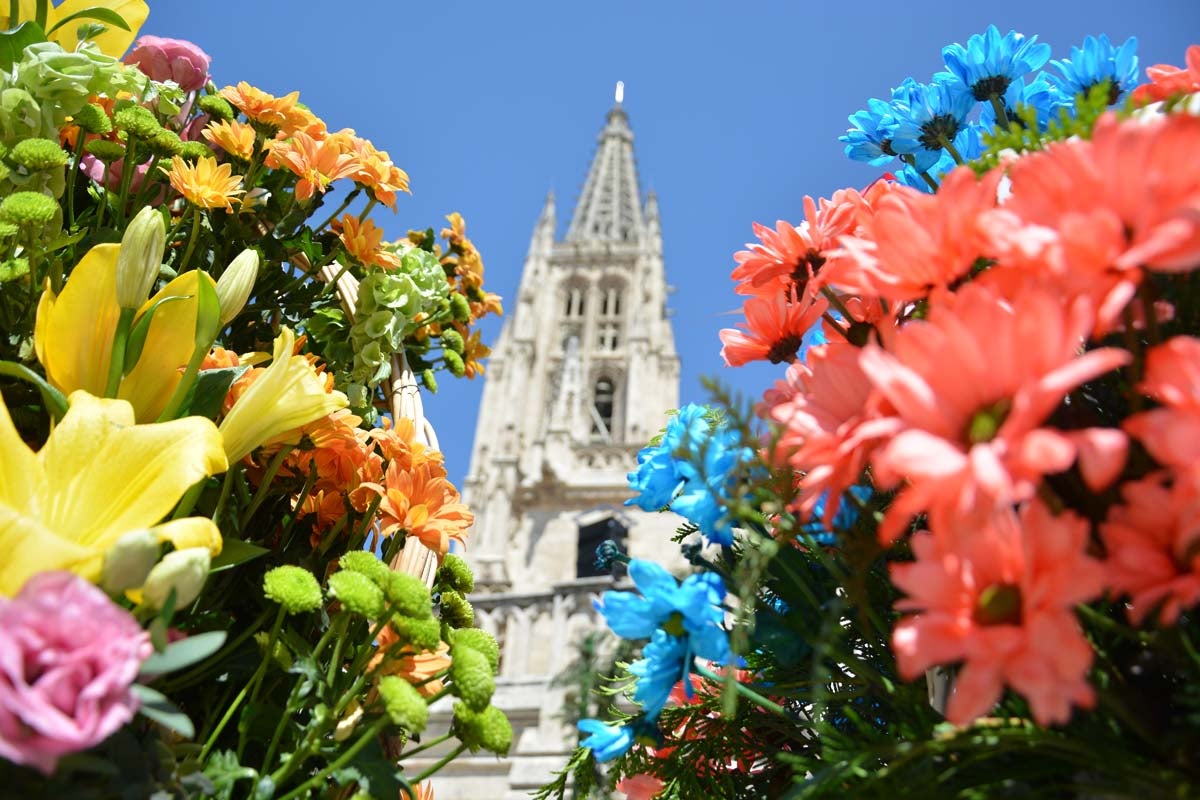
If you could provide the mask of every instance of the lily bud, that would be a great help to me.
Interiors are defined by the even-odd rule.
[[[139,529],[123,534],[105,555],[101,576],[101,585],[107,592],[115,594],[142,586],[151,570],[159,559],[160,547],[159,538],[148,529]]]
[[[172,589],[176,592],[175,604],[177,608],[185,606],[195,600],[203,587],[211,566],[211,556],[207,547],[195,547],[174,551],[166,555],[149,573],[142,588],[142,592],[145,603],[154,608],[161,608],[165,603]]]
[[[224,326],[240,313],[248,300],[256,281],[260,262],[258,252],[246,248],[230,264],[215,284],[220,307],[220,324]]]
[[[123,236],[118,256],[116,279],[117,302],[122,309],[137,309],[145,302],[159,274],[165,245],[165,227],[161,215],[154,209],[147,206],[140,211],[129,224]]]

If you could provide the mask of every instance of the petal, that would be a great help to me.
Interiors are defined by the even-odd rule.
[[[48,26],[52,26],[55,20],[64,18],[79,11],[89,8],[102,7],[113,11],[120,15],[129,27],[127,31],[108,24],[106,31],[93,39],[103,54],[119,58],[129,49],[149,14],[149,8],[145,0],[66,0],[62,4],[53,9],[48,20]],[[70,52],[75,50],[78,43],[77,30],[79,26],[76,20],[65,24],[54,33],[52,38]]]
[[[973,663],[968,663],[960,671],[955,681],[946,715],[948,720],[957,725],[965,725],[988,712],[999,701],[1003,687],[1003,683],[998,670]]]
[[[84,545],[105,549],[128,530],[153,526],[169,513],[185,491],[199,480],[227,469],[220,435],[211,421],[195,416],[164,423],[134,425],[133,409],[126,401],[100,399],[78,391],[70,396],[70,409],[38,455],[44,476],[40,487],[39,508],[45,526]]]
[[[1128,450],[1128,440],[1125,434],[1118,429],[1104,428],[1088,428],[1082,430],[1066,432],[1067,437],[1074,443],[1077,450],[1078,465],[1084,481],[1092,491],[1099,492],[1107,488],[1116,478],[1124,467]]]
[[[211,519],[203,517],[187,517],[168,521],[151,529],[160,542],[170,541],[176,550],[195,548],[206,548],[213,558],[221,553],[223,541],[219,529]]]
[[[99,578],[103,553],[60,536],[43,525],[35,518],[0,503],[0,549],[5,555],[0,561],[0,597],[15,595],[28,578],[38,573],[53,570],[71,570],[90,580]]]
[[[14,426],[2,397],[0,397],[0,505],[6,505],[27,512],[38,485],[35,453],[24,443]]]
[[[37,347],[49,380],[53,385],[67,393],[82,389],[98,396],[104,395],[111,356],[112,343],[120,312],[116,299],[116,270],[119,244],[103,244],[92,248],[71,273],[62,292],[56,298],[44,296],[39,306],[36,328],[43,336]]]

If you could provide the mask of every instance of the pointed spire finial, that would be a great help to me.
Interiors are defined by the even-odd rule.
[[[618,106],[623,103],[625,86],[623,81],[617,81],[615,91],[615,102]]]

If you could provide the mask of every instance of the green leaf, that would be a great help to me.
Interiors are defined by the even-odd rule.
[[[222,408],[223,402],[232,383],[249,369],[248,365],[207,370],[199,372],[191,393],[184,405],[190,415],[201,416],[215,420]]]
[[[173,704],[161,693],[149,687],[139,684],[134,684],[131,689],[141,702],[139,713],[188,739],[193,738],[195,734],[194,726],[189,718]]]
[[[56,421],[60,421],[66,412],[68,405],[66,397],[57,389],[52,386],[41,376],[22,364],[8,361],[0,361],[0,374],[21,379],[37,387],[42,396],[43,402]]]
[[[27,21],[9,30],[0,32],[0,68],[7,71],[11,70],[13,64],[20,59],[27,46],[36,43],[46,41],[46,36],[43,30],[36,22]]]
[[[212,561],[210,572],[217,572],[229,569],[233,567],[254,559],[270,551],[266,548],[247,542],[235,539],[227,538],[224,541],[221,554]]]
[[[47,33],[52,33],[65,24],[76,19],[90,19],[109,24],[126,31],[131,30],[128,24],[121,15],[111,9],[102,7],[90,7],[75,12],[59,20],[50,29]]]
[[[140,674],[161,674],[171,672],[201,661],[217,651],[225,642],[228,634],[224,631],[211,631],[194,635],[169,644],[162,653],[153,653],[142,665]]]
[[[152,319],[158,308],[168,302],[187,299],[192,295],[172,295],[159,300],[139,318],[130,333],[126,348],[124,370],[126,374],[134,368],[141,355]]]

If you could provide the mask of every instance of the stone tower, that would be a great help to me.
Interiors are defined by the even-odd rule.
[[[669,540],[679,521],[674,515],[648,513],[622,504],[631,496],[625,475],[636,467],[636,453],[666,422],[665,411],[678,407],[679,363],[666,307],[667,294],[658,206],[654,193],[641,198],[628,115],[619,102],[609,111],[584,185],[564,238],[558,239],[554,196],[549,195],[534,228],[514,304],[489,360],[464,498],[477,516],[466,557],[476,573],[476,624],[498,636],[502,658],[494,703],[508,713],[515,732],[512,754],[504,761],[485,754],[456,760],[434,780],[439,800],[524,797],[562,767],[576,740],[575,730],[561,720],[565,692],[551,682],[574,658],[579,637],[603,624],[591,604],[615,579],[594,567],[594,548],[606,538],[618,539],[630,555],[682,568],[678,547]]]

